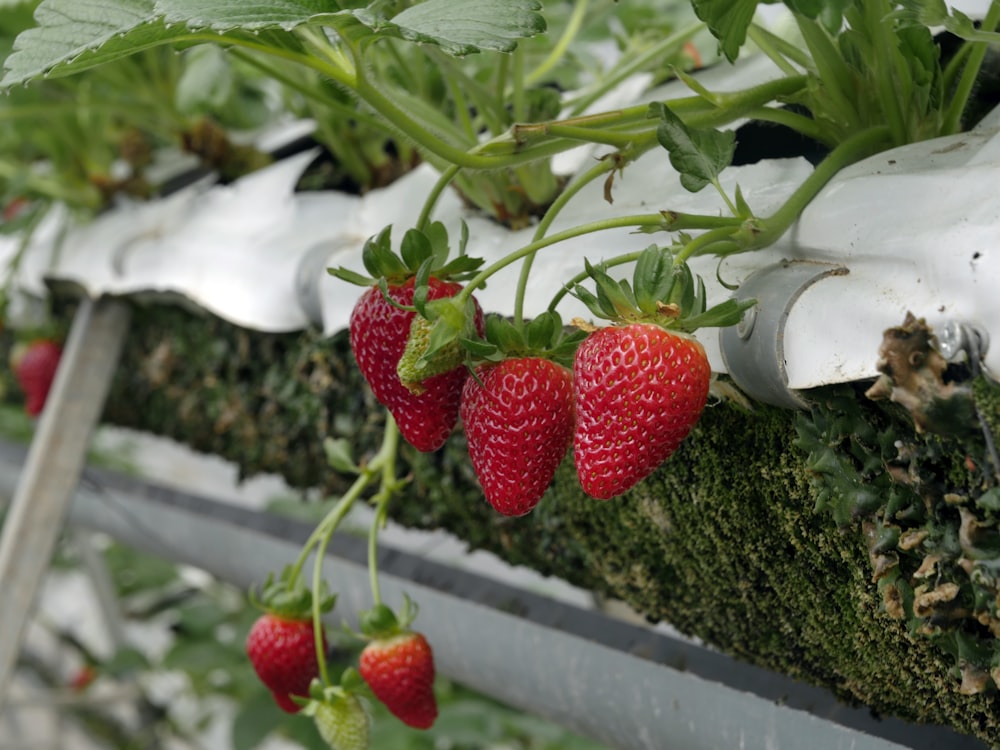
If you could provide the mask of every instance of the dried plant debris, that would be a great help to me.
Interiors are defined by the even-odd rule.
[[[936,338],[923,318],[918,318],[908,312],[903,324],[886,330],[879,354],[878,370],[882,374],[865,395],[874,400],[888,399],[900,404],[911,413],[916,430],[945,433],[960,433],[979,429],[969,383],[948,380],[949,364],[940,352]]]
[[[924,321],[909,314],[902,326],[888,330],[880,352],[880,378],[865,394],[883,406],[874,410],[853,388],[832,389],[810,412],[797,418],[798,445],[808,452],[808,464],[818,496],[817,510],[829,513],[840,527],[860,526],[867,544],[872,567],[872,583],[879,590],[887,617],[906,621],[913,638],[930,638],[955,659],[955,691],[968,695],[997,690],[1000,685],[1000,490],[995,463],[995,439],[1000,417],[1000,386],[983,374],[974,362],[955,368],[939,353],[934,335]]]

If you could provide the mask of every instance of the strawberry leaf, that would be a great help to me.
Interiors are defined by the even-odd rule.
[[[758,4],[757,0],[692,0],[692,6],[698,18],[705,22],[711,32],[719,42],[719,50],[731,62],[735,61],[744,42]]]
[[[425,0],[406,9],[392,18],[391,23],[380,29],[383,33],[394,34],[409,41],[434,44],[449,54],[459,56],[486,50],[511,52],[516,48],[518,39],[530,37],[544,32],[546,28],[545,20],[539,12],[542,6],[538,0]]]
[[[657,129],[657,141],[668,151],[671,164],[680,174],[681,184],[690,192],[698,192],[708,184],[716,181],[719,173],[731,163],[736,145],[734,131],[720,131],[712,129],[692,129],[687,127],[675,113],[661,102],[654,102],[650,108],[651,114],[659,117],[661,121]]]

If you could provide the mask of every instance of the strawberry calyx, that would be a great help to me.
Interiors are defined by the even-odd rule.
[[[294,573],[292,567],[288,566],[276,580],[271,572],[259,592],[251,588],[248,597],[253,605],[266,612],[275,616],[290,620],[311,620],[313,616],[313,592],[302,583]],[[321,613],[331,612],[336,602],[336,595],[328,593],[325,588],[316,594],[321,597],[319,607]]]
[[[594,315],[618,324],[641,323],[652,323],[671,330],[688,333],[704,327],[724,327],[737,324],[746,310],[756,304],[756,300],[738,300],[730,298],[709,308],[706,301],[706,290],[702,278],[694,274],[686,262],[676,260],[669,248],[652,245],[641,253],[635,264],[632,283],[613,279],[602,265],[594,265],[585,260],[587,272],[595,282],[595,293],[577,284],[572,293],[585,304]]]
[[[375,604],[372,608],[361,613],[359,618],[360,634],[363,639],[372,640],[385,640],[409,632],[409,627],[416,618],[418,609],[416,605],[408,596],[404,595],[404,604],[398,615],[387,605],[380,603]]]
[[[579,329],[565,327],[558,313],[554,311],[547,311],[520,325],[502,316],[491,315],[486,318],[484,336],[480,338],[463,338],[459,341],[468,353],[470,366],[487,363],[496,363],[508,358],[535,357],[550,360],[571,368],[575,350],[587,334]]]
[[[415,297],[426,299],[426,281],[431,275],[441,280],[460,281],[468,278],[484,263],[483,259],[470,257],[465,252],[469,232],[463,222],[457,254],[452,257],[447,230],[441,222],[433,222],[422,230],[414,228],[407,230],[401,242],[398,254],[392,250],[391,225],[366,241],[362,251],[362,260],[368,276],[343,267],[328,268],[328,273],[350,283],[362,286],[377,284],[385,289],[388,285],[402,284],[412,278],[418,279]],[[419,284],[421,277],[425,283]]]

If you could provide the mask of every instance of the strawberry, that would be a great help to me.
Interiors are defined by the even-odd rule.
[[[578,348],[574,360],[574,397],[576,416],[574,455],[579,481],[585,492],[600,500],[621,494],[648,476],[677,449],[696,423],[706,403],[712,372],[702,345],[687,334],[699,327],[733,325],[755,300],[737,301],[730,299],[706,310],[704,285],[684,263],[675,263],[669,251],[653,246],[642,252],[637,260],[632,284],[615,281],[602,269],[587,264],[587,270],[598,286],[596,295],[579,286],[573,291],[596,315],[612,320],[614,325],[602,328],[586,327],[592,332]]]
[[[245,644],[248,657],[262,683],[271,691],[278,706],[287,713],[297,713],[301,707],[292,697],[308,698],[312,681],[319,675],[313,620],[313,592],[300,584],[296,570],[289,565],[275,582],[273,574],[269,576],[258,597],[255,591],[250,591],[250,601],[265,611],[250,628]],[[315,593],[320,613],[328,612],[335,606],[335,596],[328,595],[325,589]],[[327,645],[325,631],[321,636],[324,653]]]
[[[619,495],[650,474],[673,453],[695,425],[707,400],[711,371],[704,349],[696,340],[649,323],[635,323],[630,325],[606,327],[592,333],[578,348],[574,365],[574,392],[577,420],[574,442],[574,454],[579,480],[584,491],[597,499],[606,499]]]
[[[357,695],[347,694],[339,696],[331,696],[316,704],[310,710],[320,735],[332,750],[368,750],[370,742],[371,717],[363,701]]]
[[[467,379],[462,395],[461,414],[473,467],[489,503],[500,513],[507,516],[523,516],[535,507],[546,490],[573,439],[574,417],[572,375],[568,369],[550,360],[537,357],[516,357],[506,359],[497,364],[486,364],[476,368],[476,377]]]
[[[443,445],[458,420],[460,393],[469,372],[460,366],[423,380],[420,393],[415,393],[402,383],[397,372],[397,367],[406,347],[415,313],[399,309],[386,300],[378,287],[372,287],[362,295],[353,309],[349,325],[351,346],[360,369],[375,396],[392,414],[398,424],[401,435],[417,449],[424,452],[435,451]],[[454,296],[462,287],[457,283],[444,281],[431,277],[428,283],[428,300]],[[388,295],[397,305],[412,305],[414,292],[414,279],[409,279],[405,283],[388,286]],[[481,311],[476,304],[477,326],[481,331]]]
[[[272,692],[278,705],[286,712],[295,713],[300,708],[289,696],[308,697],[310,682],[319,675],[312,619],[292,619],[266,612],[253,624],[246,641],[246,652],[259,678]]]
[[[37,416],[42,412],[62,355],[62,350],[59,344],[49,339],[38,339],[31,342],[24,348],[16,349],[11,358],[12,367],[16,378],[25,396],[25,410],[32,417]]]
[[[359,672],[374,694],[395,716],[409,726],[425,730],[432,726],[437,716],[437,706],[433,688],[435,672],[432,650],[422,634],[406,630],[402,630],[396,634],[371,640],[362,651],[359,664]]]
[[[457,422],[461,390],[468,373],[456,356],[458,336],[483,331],[482,311],[471,295],[451,302],[463,287],[453,279],[475,269],[482,261],[462,255],[448,262],[447,234],[442,224],[434,223],[424,232],[408,230],[402,244],[402,260],[391,251],[389,229],[365,243],[364,264],[376,281],[343,268],[330,269],[330,273],[353,283],[369,285],[353,308],[349,323],[350,341],[358,366],[378,401],[387,408],[397,422],[400,434],[418,450],[431,453],[442,446]],[[411,350],[403,369],[405,383],[400,380],[400,362],[412,338]],[[417,310],[428,324],[416,323]]]

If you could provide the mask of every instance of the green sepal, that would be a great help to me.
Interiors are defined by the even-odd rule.
[[[311,620],[313,615],[313,600],[314,592],[305,586],[295,572],[293,567],[289,564],[276,579],[273,573],[269,574],[259,592],[252,588],[248,593],[248,598],[253,605],[276,616],[299,620]],[[319,611],[324,614],[332,611],[336,603],[336,595],[329,593],[324,582],[322,589],[316,593],[320,598]]]
[[[721,327],[737,324],[744,311],[755,304],[754,300],[738,301],[732,298],[707,309],[707,294],[704,281],[692,271],[687,263],[676,261],[670,249],[652,245],[641,253],[635,264],[632,283],[614,280],[602,266],[596,266],[586,263],[588,273],[595,282],[596,295],[579,284],[572,292],[598,317],[618,323],[649,322],[671,329],[689,332],[705,327]]]
[[[360,629],[362,634],[369,637],[381,637],[398,632],[400,628],[399,621],[392,609],[383,604],[378,604],[371,609],[361,613],[359,620]]]
[[[362,249],[362,262],[369,275],[364,275],[345,267],[327,268],[328,273],[350,283],[363,286],[369,286],[381,279],[394,284],[402,283],[422,272],[425,282],[431,275],[443,280],[464,280],[483,264],[484,260],[466,255],[465,250],[468,240],[468,228],[463,222],[457,255],[449,260],[450,250],[447,228],[440,222],[433,222],[422,231],[414,228],[407,230],[400,244],[399,255],[392,250],[391,224],[366,241]]]
[[[349,666],[343,670],[340,680],[340,686],[345,692],[352,693],[362,692],[367,690],[367,685],[356,668]]]
[[[335,439],[327,436],[323,441],[323,449],[328,465],[336,471],[348,474],[360,474],[360,469],[353,458],[350,442],[344,438]]]
[[[565,327],[559,314],[554,311],[546,311],[519,326],[509,319],[498,315],[488,315],[485,321],[485,330],[483,339],[461,338],[460,342],[469,354],[470,364],[496,362],[515,357],[535,357],[549,359],[565,366],[571,366],[576,349],[586,334],[578,329]]]
[[[404,593],[404,603],[398,615],[386,605],[381,603],[361,613],[359,620],[362,637],[371,639],[391,637],[407,630],[417,615],[417,605]]]
[[[756,299],[737,300],[731,298],[710,308],[701,314],[684,320],[684,329],[690,331],[700,328],[711,327],[727,327],[739,323],[745,312],[756,304]]]

